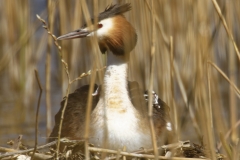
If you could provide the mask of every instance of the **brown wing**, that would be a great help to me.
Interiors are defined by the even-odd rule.
[[[169,128],[169,124],[171,125],[169,114],[169,108],[167,104],[159,98],[158,97],[154,91],[153,96],[153,112],[152,119],[153,117],[154,127],[156,132],[156,136],[162,135],[163,132],[167,131],[167,128]],[[148,94],[142,90],[140,88],[137,82],[128,82],[129,88],[130,97],[132,102],[135,107],[142,107],[137,109],[139,110],[139,109],[143,112],[142,114],[146,117],[148,114]],[[170,135],[170,133],[168,133],[166,134]]]
[[[61,137],[66,137],[70,139],[79,139],[83,138],[86,111],[87,107],[88,94],[90,87],[89,85],[85,85],[76,90],[73,93],[69,94],[68,101],[65,112],[62,127]],[[49,142],[55,140],[58,135],[59,126],[61,118],[61,116],[65,101],[65,97],[61,103],[61,107],[57,114],[55,116],[55,125],[50,135]],[[96,107],[96,106],[99,99],[99,95],[95,95],[94,97],[93,95],[92,110]],[[98,87],[95,83],[94,88],[94,92]]]

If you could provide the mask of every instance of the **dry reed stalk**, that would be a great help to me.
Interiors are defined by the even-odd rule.
[[[45,85],[46,95],[45,99],[46,97],[46,138],[51,132],[52,127],[51,122],[51,66],[52,48],[52,43],[53,45],[52,38],[50,37],[48,38],[47,49],[46,62],[45,79],[46,83]],[[54,22],[55,13],[53,7],[54,2],[52,1],[48,1],[47,4],[48,13],[49,17],[48,18],[49,30],[52,31]]]
[[[40,91],[39,94],[38,100],[36,113],[35,126],[35,143],[33,152],[32,157],[33,158],[35,153],[37,149],[38,141],[38,136],[37,138],[38,132],[38,123],[39,111],[41,99],[42,93],[42,89],[43,91],[42,87],[39,77],[37,70],[33,70],[35,71],[35,75],[39,88]]]
[[[70,16],[68,16],[69,10],[71,10],[71,8],[69,6],[68,1],[59,1],[58,9],[59,11],[59,24],[60,26],[59,31],[60,33],[58,34],[62,35],[66,33],[68,31],[67,26],[66,24],[70,23],[71,25],[72,17]],[[65,93],[66,91],[68,82],[67,81],[65,78],[65,70],[61,68],[59,72],[60,72],[61,78],[61,83],[62,93]],[[61,53],[63,56],[68,54],[68,51],[72,49],[66,45],[68,44],[62,42],[61,44],[62,48],[61,49]],[[64,59],[66,59],[70,56],[69,54],[69,56],[65,56]],[[65,61],[68,62],[67,60]]]
[[[229,146],[224,138],[222,133],[221,132],[219,138],[220,136],[220,140],[222,144],[224,149],[225,149],[226,153],[227,153],[228,159],[232,159],[232,152]]]
[[[66,52],[70,56],[66,56],[69,58],[69,62],[70,68],[69,66],[71,77],[75,77],[80,73],[81,73],[89,68],[86,67],[86,62],[82,60],[81,61],[80,65],[79,63],[80,59],[84,59],[84,49],[81,44],[83,43],[81,39],[76,39],[72,41],[68,41],[68,43],[66,44],[72,43],[72,45],[70,45],[64,46],[66,51],[67,51],[68,49],[68,53]],[[84,17],[83,16],[81,4],[83,2],[79,1],[74,1],[75,5],[73,7],[74,10],[73,15],[71,15],[72,20],[69,21],[72,21],[71,28],[66,28],[67,26],[65,25],[62,30],[65,29],[64,33],[62,32],[60,33],[64,34],[65,34],[65,32],[70,32],[68,31],[74,30],[81,27],[83,25],[81,21]],[[71,89],[75,90],[78,86],[78,84],[77,83],[73,83],[71,86]],[[60,11],[66,16],[66,15],[71,13],[71,10],[65,10],[65,13],[64,11]],[[65,21],[69,20],[67,19],[63,19],[63,23],[69,23]],[[69,50],[72,50],[71,54],[70,52],[69,54]],[[76,64],[78,64],[78,67],[76,67]]]
[[[229,93],[230,93],[229,97],[230,115],[230,122],[231,128],[233,128],[232,132],[231,137],[232,142],[237,142],[239,137],[238,138],[238,133],[239,133],[235,127],[233,126],[236,124],[237,120],[237,102],[236,96],[231,86],[229,86]],[[236,67],[236,54],[234,54],[234,48],[231,41],[229,41],[228,44],[229,47],[228,52],[229,53],[228,56],[229,58],[228,63],[229,79],[236,85],[237,75],[235,74],[237,70]],[[226,19],[228,22],[230,32],[232,33],[233,23],[234,13],[232,12],[227,12]],[[231,10],[233,4],[229,3],[226,3],[226,6],[227,10]]]
[[[88,95],[87,108],[86,116],[85,129],[84,140],[85,138],[85,159],[88,160],[90,159],[89,152],[89,148],[88,150],[89,144],[89,134],[90,122],[92,106],[92,97],[93,97],[92,95],[94,87],[94,85],[96,77],[96,67],[94,64],[93,69],[92,76],[91,78],[90,87]]]
[[[61,118],[59,127],[58,136],[57,146],[56,153],[56,159],[59,159],[58,155],[59,157],[60,142],[61,135],[62,125],[64,119],[64,115],[68,100],[69,93],[70,87],[70,80],[69,78],[68,85],[66,92],[64,106],[61,114]]]
[[[210,67],[211,66],[207,65],[207,75],[208,85],[208,89],[209,103],[209,112],[211,124],[211,128],[213,129],[214,128],[213,123],[213,119],[212,110],[213,112],[212,107],[212,103],[211,88],[211,77],[210,79],[211,75],[211,72]]]
[[[116,160],[120,160],[121,156],[120,154],[121,150],[119,148],[117,151],[116,159],[115,157]]]
[[[148,104],[148,112],[149,122],[151,134],[152,143],[154,150],[154,159],[157,160],[159,155],[157,148],[157,142],[156,137],[155,130],[152,117],[153,107],[152,105],[153,101],[153,93],[152,95],[153,87],[154,70],[155,62],[155,34],[156,36],[155,27],[155,14],[153,6],[154,6],[154,1],[152,0],[151,3],[151,15],[152,21],[151,26],[152,24],[152,30],[151,35],[152,37],[151,44],[152,42],[151,47],[150,57],[151,55],[150,62],[150,76],[149,80],[148,97],[149,97]],[[146,1],[145,1],[146,3],[148,2]]]
[[[124,145],[123,150],[124,153],[126,151],[126,147]],[[126,156],[123,156],[123,160],[126,160]]]
[[[238,88],[226,75],[218,66],[217,68],[217,64],[216,66],[213,62],[207,62],[209,63],[224,77],[229,83],[234,90],[237,96],[240,98],[240,90]]]
[[[170,45],[170,70],[171,90],[171,95],[172,103],[171,101],[170,105],[172,108],[172,112],[174,125],[173,125],[174,127],[173,132],[177,135],[175,139],[171,141],[177,140],[178,142],[179,140],[179,132],[178,123],[179,125],[177,112],[178,114],[174,98],[174,63],[173,65],[174,59],[173,54],[174,50],[173,45],[173,38],[174,37],[170,36],[170,41],[169,39]]]
[[[205,76],[206,77],[204,83],[205,81],[205,90],[204,92],[205,96],[201,96],[204,97],[205,105],[204,107],[206,116],[206,125],[205,123],[206,129],[206,135],[204,135],[204,137],[206,136],[207,141],[208,141],[206,145],[208,145],[207,148],[208,150],[209,148],[209,158],[214,159],[216,159],[216,154],[215,147],[216,139],[214,135],[213,121],[212,110],[212,106],[211,101],[212,103],[211,97],[208,96],[210,90],[211,93],[211,89],[208,84],[209,83],[208,78],[208,69],[209,67],[207,62],[210,57],[211,59],[211,55],[208,54],[212,52],[211,49],[210,47],[209,49],[209,45],[211,37],[208,30],[206,31],[202,31],[201,40],[202,41],[200,45],[203,45],[201,46],[200,46],[203,53],[202,61],[203,65],[203,76]],[[205,24],[208,20],[208,16],[205,14],[201,14],[201,16],[200,20],[204,22]],[[203,8],[204,6],[204,5],[200,7]],[[205,5],[208,3],[207,1]]]
[[[233,36],[232,33],[231,33],[229,28],[223,15],[222,14],[221,10],[216,0],[212,0],[212,1],[217,12],[224,26],[225,30],[226,30],[228,35],[232,42],[237,55],[240,62],[240,55],[239,50],[237,46]]]
[[[27,77],[25,76],[26,74],[27,68],[26,62],[29,46],[30,45],[26,44],[22,46],[21,47],[19,57],[19,63],[20,67],[19,72],[19,78],[18,80],[20,85],[20,89],[25,92],[26,84],[25,82]],[[20,17],[28,18],[29,16],[29,11],[30,10],[26,9],[29,2],[27,1],[25,1],[20,4],[20,2],[18,2],[18,5],[22,5],[21,9],[19,9]],[[23,20],[25,21],[19,22],[20,31],[21,33],[24,29],[25,27],[28,30],[29,25],[27,20]]]
[[[89,148],[89,130],[90,120],[91,110],[92,98],[91,94],[93,91],[93,86],[95,81],[96,73],[95,71],[91,80],[90,87],[89,96],[88,94],[87,109],[86,115],[85,130],[84,136],[85,142],[85,159],[89,160],[90,159]],[[87,21],[86,21],[88,26],[91,26],[90,17],[90,16],[86,3],[86,1],[81,1],[82,9],[84,14],[84,18],[85,17]],[[95,70],[95,67],[94,68]]]
[[[88,150],[89,144],[89,134],[90,122],[92,106],[92,95],[94,87],[94,86],[96,79],[96,68],[99,63],[99,59],[97,57],[98,52],[96,47],[93,47],[94,57],[94,62],[95,62],[93,66],[92,67],[93,72],[92,75],[90,83],[90,87],[88,96],[87,107],[86,119],[85,128],[85,132],[84,136],[85,142],[85,157],[86,159],[90,159],[89,152],[89,148]],[[98,13],[98,1],[94,0],[93,8],[94,8],[94,23],[95,27],[98,21],[97,17]],[[94,36],[91,40],[91,42],[97,46],[97,38],[95,33]],[[82,6],[87,8],[85,3],[84,5]],[[89,18],[89,15],[85,16]],[[90,12],[86,12],[85,15],[86,13],[88,14]],[[83,1],[81,2],[83,3]]]

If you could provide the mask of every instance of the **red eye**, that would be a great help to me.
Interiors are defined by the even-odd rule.
[[[98,28],[102,28],[103,25],[99,23],[98,26]]]

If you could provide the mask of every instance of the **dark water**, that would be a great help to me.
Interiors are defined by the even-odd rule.
[[[12,101],[1,102],[0,113],[0,146],[5,146],[7,141],[17,139],[18,135],[23,135],[23,143],[31,146],[34,144],[35,136],[35,118],[37,106],[37,100],[40,91],[36,91],[36,97],[34,98],[36,101],[31,104],[28,106],[19,105],[18,101],[20,100],[18,98],[10,100]],[[45,98],[45,94],[43,93],[39,112],[38,137],[39,144],[43,144],[47,141],[46,134],[46,111]],[[61,91],[59,88],[59,91],[55,92],[56,90],[55,88],[54,92],[55,93],[51,95],[52,97],[52,123],[54,123],[54,116],[58,110],[59,108],[62,97]]]

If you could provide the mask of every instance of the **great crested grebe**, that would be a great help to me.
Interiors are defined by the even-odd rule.
[[[144,93],[139,87],[137,82],[131,82],[127,81],[127,71],[130,52],[134,49],[137,41],[137,35],[133,27],[122,14],[131,10],[131,5],[127,3],[125,4],[121,4],[111,5],[99,14],[97,26],[89,27],[85,25],[81,28],[57,38],[58,40],[62,40],[87,37],[92,36],[96,33],[101,52],[107,54],[107,66],[104,77],[104,80],[100,90],[96,84],[93,89],[99,91],[93,98],[90,127],[90,137],[89,142],[99,147],[103,147],[113,149],[122,149],[125,145],[127,151],[132,151],[137,150],[142,147],[151,149],[152,145],[148,116],[147,105],[148,97],[146,92]],[[83,139],[84,131],[86,109],[89,89],[89,85],[85,85],[69,95],[68,103],[66,109],[61,133],[61,137],[67,137],[71,139]],[[157,140],[160,141],[161,134],[166,130],[171,131],[172,129],[168,114],[168,107],[153,91],[153,119]],[[55,125],[51,134],[50,137],[57,137],[61,114],[63,108],[64,100],[61,104],[61,108],[55,117]],[[107,131],[106,138],[104,132]],[[105,140],[108,142],[105,144]]]

